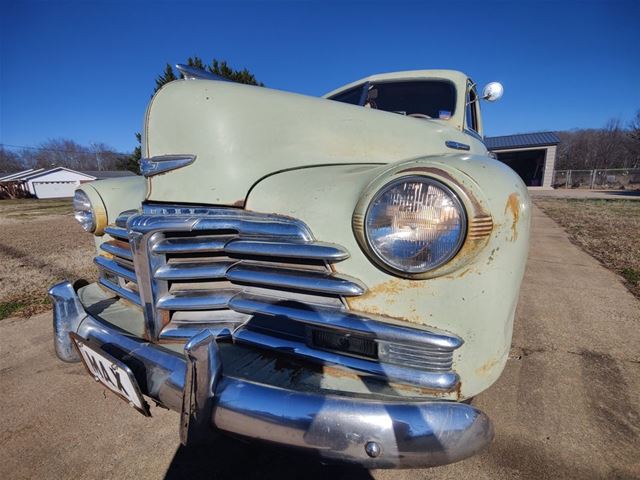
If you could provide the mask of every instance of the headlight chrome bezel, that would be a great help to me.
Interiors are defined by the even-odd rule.
[[[86,187],[77,189],[74,193],[73,204],[74,217],[84,230],[95,235],[102,235],[107,222],[106,210],[100,197],[95,190]],[[85,202],[84,208],[77,208],[77,203]],[[90,216],[91,223],[85,221]],[[85,220],[81,217],[85,214]]]
[[[411,277],[423,275],[439,268],[447,263],[456,256],[463,244],[466,238],[467,226],[467,215],[466,210],[462,202],[456,193],[444,183],[433,178],[419,175],[405,175],[394,179],[385,184],[374,194],[369,203],[364,214],[364,225],[363,229],[364,237],[369,249],[370,253],[376,258],[379,265],[397,275]],[[405,270],[393,264],[391,260],[385,257],[382,253],[376,246],[370,237],[367,225],[367,220],[372,212],[372,208],[381,197],[399,185],[408,182],[413,182],[435,187],[443,191],[451,200],[455,208],[460,219],[460,225],[461,229],[456,242],[452,249],[442,258],[434,264],[425,269]]]
[[[352,217],[352,228],[357,241],[362,251],[376,267],[388,274],[401,278],[418,280],[433,278],[450,274],[468,264],[487,243],[493,230],[493,222],[484,196],[476,184],[456,170],[442,165],[429,165],[421,161],[414,161],[407,164],[391,167],[376,178],[364,189],[358,201]],[[366,233],[365,219],[372,202],[385,187],[412,177],[416,177],[425,182],[432,181],[440,188],[445,188],[452,193],[464,211],[465,217],[465,232],[455,250],[448,258],[437,266],[426,271],[413,273],[396,269],[386,263],[373,251]]]

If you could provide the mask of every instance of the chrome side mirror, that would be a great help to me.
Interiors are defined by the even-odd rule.
[[[504,88],[502,84],[498,82],[489,82],[483,89],[482,95],[482,99],[492,102],[499,100],[503,96]]]

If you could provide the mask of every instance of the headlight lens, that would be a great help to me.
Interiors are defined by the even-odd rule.
[[[89,198],[85,192],[81,190],[76,190],[74,195],[73,204],[75,218],[81,225],[86,232],[91,232],[95,231],[96,227],[95,215]]]
[[[365,230],[367,241],[374,254],[385,264],[398,271],[408,273],[423,273],[434,269],[450,260],[458,251],[464,240],[466,229],[466,216],[465,211],[457,196],[442,183],[425,177],[404,177],[387,184],[373,197],[365,216]]]

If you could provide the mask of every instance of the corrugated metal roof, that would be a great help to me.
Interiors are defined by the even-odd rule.
[[[484,141],[489,151],[490,150],[495,150],[510,149],[530,147],[556,145],[561,141],[555,132],[533,132],[535,133],[530,133],[491,137],[485,137]]]

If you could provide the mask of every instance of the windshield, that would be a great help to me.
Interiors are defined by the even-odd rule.
[[[420,80],[416,81],[384,82],[385,83],[370,84],[364,107],[367,107],[407,115],[447,120],[451,118],[455,111],[456,97],[455,85],[451,82],[444,80]]]

